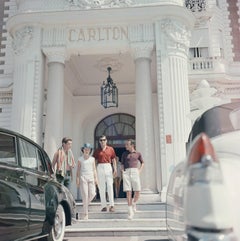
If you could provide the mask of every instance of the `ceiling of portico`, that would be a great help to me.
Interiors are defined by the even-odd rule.
[[[65,65],[65,82],[67,86],[74,96],[93,96],[100,95],[100,88],[102,84],[107,78],[108,74],[107,69],[110,66],[112,69],[111,74],[112,80],[116,83],[119,90],[119,95],[134,94],[135,92],[135,65],[134,61],[132,57],[129,53],[121,54],[93,55],[72,55]],[[152,87],[154,94],[156,91],[156,68],[155,53],[152,58],[151,67],[151,71]]]

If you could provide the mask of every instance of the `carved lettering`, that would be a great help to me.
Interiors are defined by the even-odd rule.
[[[72,29],[69,31],[69,41],[71,42],[72,41],[76,41],[77,39],[76,34],[76,30]]]
[[[79,31],[78,40],[85,41],[86,40],[85,37],[84,32],[81,28]]]
[[[106,27],[86,28],[82,28],[70,29],[69,32],[69,36],[68,38],[69,42],[84,42],[89,41],[87,42],[94,41],[98,41],[96,42],[105,41],[111,41],[124,40],[128,40],[128,29],[127,27],[119,26],[115,26],[111,27]]]
[[[122,26],[121,29],[121,34],[122,34],[121,38],[123,39],[125,39],[123,38],[128,39],[128,30],[123,28]]]
[[[106,30],[106,40],[109,40],[109,34],[111,27],[105,27],[102,29]]]
[[[114,27],[113,30],[113,38],[114,40],[118,40],[120,37],[120,32],[118,27]]]
[[[103,41],[104,39],[105,38],[101,36],[102,33],[100,28],[97,28],[98,34],[98,41]]]
[[[95,40],[96,40],[96,32],[94,28],[90,28],[89,30],[88,28],[88,41]]]

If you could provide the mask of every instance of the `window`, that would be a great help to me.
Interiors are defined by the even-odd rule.
[[[20,139],[19,144],[20,149],[21,161],[23,167],[28,168],[39,171],[44,171],[45,169],[43,163],[41,154],[38,148],[30,143],[22,139]]]
[[[95,130],[95,147],[98,146],[98,140],[101,135],[106,135],[108,139],[108,144],[109,144],[115,147],[124,147],[124,141],[131,138],[131,139],[135,139],[135,117],[128,114],[120,113],[119,113],[108,116],[99,122]]]
[[[201,58],[199,57],[207,58],[209,57],[208,50],[208,48],[206,47],[198,47],[194,48],[190,48],[189,53],[190,54],[190,58]]]
[[[15,164],[17,163],[16,152],[16,144],[15,137],[2,133],[0,133],[0,162],[9,163],[13,164],[14,162]]]
[[[210,138],[221,135],[228,132],[232,132],[240,129],[239,123],[240,117],[240,115],[239,102],[231,102],[233,103],[223,104],[225,105],[216,106],[208,110],[201,115],[195,122],[192,128],[191,132],[189,136],[188,143],[192,142],[196,136],[203,132],[207,134]],[[188,146],[189,148],[189,143]]]

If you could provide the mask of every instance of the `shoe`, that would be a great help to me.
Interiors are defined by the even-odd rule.
[[[112,206],[109,208],[109,212],[114,212],[115,210],[114,211],[114,206]]]
[[[132,206],[129,206],[128,209],[128,220],[132,220],[134,215],[134,214]]]
[[[136,203],[133,202],[132,205],[133,212],[136,213],[137,209],[136,208]]]
[[[107,207],[103,207],[105,208],[102,208],[101,212],[106,212],[107,211]]]

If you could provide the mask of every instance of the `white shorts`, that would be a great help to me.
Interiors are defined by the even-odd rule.
[[[138,168],[129,168],[124,171],[123,172],[123,189],[125,192],[128,191],[141,191],[141,187],[139,171]]]

